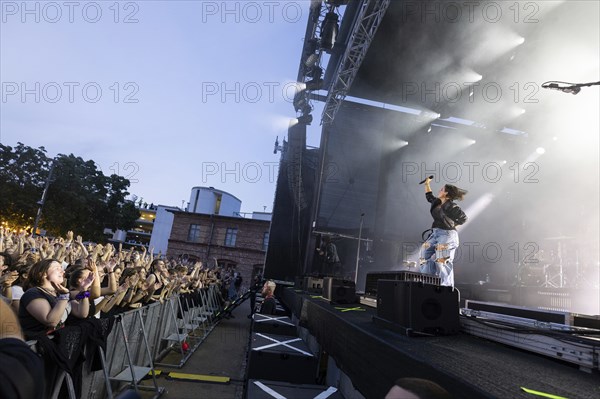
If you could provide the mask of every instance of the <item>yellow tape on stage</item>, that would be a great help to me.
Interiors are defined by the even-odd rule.
[[[339,307],[335,307],[335,309],[342,311],[340,312],[357,311],[365,311],[365,309],[364,308],[356,307],[349,308]]]
[[[161,370],[156,370],[155,368],[154,373],[155,376],[160,376],[162,372]],[[149,371],[147,375],[151,377],[152,375],[152,371],[153,370]]]
[[[554,399],[568,399],[568,398],[560,396],[550,394],[538,391],[533,390],[523,387],[520,388],[527,393],[547,398]]]
[[[181,380],[202,382],[225,383],[230,383],[230,377],[216,376],[204,375],[188,374],[182,373],[172,372],[168,375],[170,379]]]

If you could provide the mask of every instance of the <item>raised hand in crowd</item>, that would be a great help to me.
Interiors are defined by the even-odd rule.
[[[74,235],[73,231],[68,231],[67,233],[65,242],[68,244],[72,243],[74,236]]]
[[[52,257],[55,251],[54,247],[50,242],[47,237],[43,237],[41,242],[40,249],[40,254],[43,259],[53,258]]]
[[[19,274],[17,271],[13,271],[5,272],[0,270],[0,285],[2,289],[2,295],[9,300],[12,300],[12,290],[11,288],[14,282],[19,278]],[[2,269],[4,267],[3,265],[0,269]]]
[[[89,254],[87,249],[83,243],[82,238],[80,235],[78,235],[75,242],[74,241],[74,245],[77,245],[78,256],[80,260],[81,259],[87,258]]]

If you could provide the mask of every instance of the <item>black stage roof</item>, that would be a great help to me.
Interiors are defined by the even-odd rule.
[[[519,124],[510,113],[510,107],[519,106],[530,111],[547,112],[547,107],[540,107],[545,95],[567,96],[563,93],[541,89],[541,83],[550,80],[566,80],[588,76],[591,81],[597,77],[597,67],[592,68],[591,76],[584,74],[585,66],[575,63],[569,66],[569,61],[575,62],[574,56],[591,49],[598,56],[598,2],[574,1],[513,2],[493,1],[459,2],[447,0],[425,1],[406,1],[392,0],[351,88],[347,95],[395,105],[425,108],[445,116],[455,116],[502,128],[512,123],[518,129]],[[356,10],[351,2],[346,11],[340,31],[340,41],[344,41]],[[563,76],[555,76],[557,63],[566,63]],[[330,63],[326,76],[331,79],[335,62]],[[333,61],[344,51],[340,45],[332,56]],[[483,78],[475,85],[468,85],[479,76]]]

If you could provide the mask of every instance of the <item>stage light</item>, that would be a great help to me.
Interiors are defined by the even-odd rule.
[[[403,140],[398,140],[397,144],[398,148],[400,148],[404,147],[408,145],[408,142]]]
[[[308,56],[305,62],[305,66],[308,67],[312,67],[318,63],[319,59],[319,55],[313,53]]]
[[[323,75],[323,70],[321,67],[317,66],[313,66],[311,69],[310,74],[311,78],[315,80],[317,79],[321,79]]]
[[[313,118],[311,114],[303,114],[297,118],[298,122],[299,123],[307,125],[310,125],[312,122]]]
[[[312,38],[305,42],[304,50],[303,54],[304,64],[307,68],[309,68],[317,64],[321,55],[317,52],[319,44],[317,38]]]
[[[294,97],[293,104],[296,111],[298,112],[309,105],[308,104],[307,94],[305,90],[300,90]]]
[[[312,91],[319,90],[322,88],[323,84],[323,80],[322,78],[323,72],[322,68],[318,67],[319,66],[314,66],[311,70],[310,75],[312,79],[312,80],[306,82],[305,86],[306,90]]]
[[[517,45],[521,45],[522,44],[525,42],[525,38],[521,37],[519,37],[516,41]]]
[[[307,81],[305,84],[305,89],[309,91],[316,91],[321,90],[324,81],[321,79],[312,79],[314,80]]]
[[[558,141],[558,137],[555,136],[551,139],[554,141]]]
[[[545,153],[546,151],[543,147],[539,147],[536,149],[536,153],[541,155]]]
[[[339,16],[333,11],[329,11],[326,15],[322,24],[321,29],[321,38],[320,45],[322,49],[329,53],[333,48],[336,42],[339,29],[338,20],[339,22]]]

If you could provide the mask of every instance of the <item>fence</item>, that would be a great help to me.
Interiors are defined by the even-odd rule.
[[[47,383],[47,395],[52,399],[57,398],[64,379],[70,399],[81,398],[93,399],[100,398],[113,398],[125,388],[131,388],[136,391],[145,390],[153,391],[155,398],[160,396],[165,390],[157,384],[155,369],[156,364],[181,368],[189,358],[215,327],[219,320],[217,316],[222,309],[218,285],[214,285],[191,293],[174,296],[162,302],[158,302],[105,319],[86,321],[86,326],[66,327],[57,331],[52,344],[52,350],[65,357],[65,365],[60,365]],[[48,351],[49,339],[43,338],[38,341],[29,341],[30,346],[36,350],[41,348],[46,365],[50,367],[54,360],[49,359]],[[85,351],[87,359],[82,365],[77,360]],[[150,378],[151,384],[139,384],[145,378]],[[173,359],[177,360],[168,364],[161,361]]]

